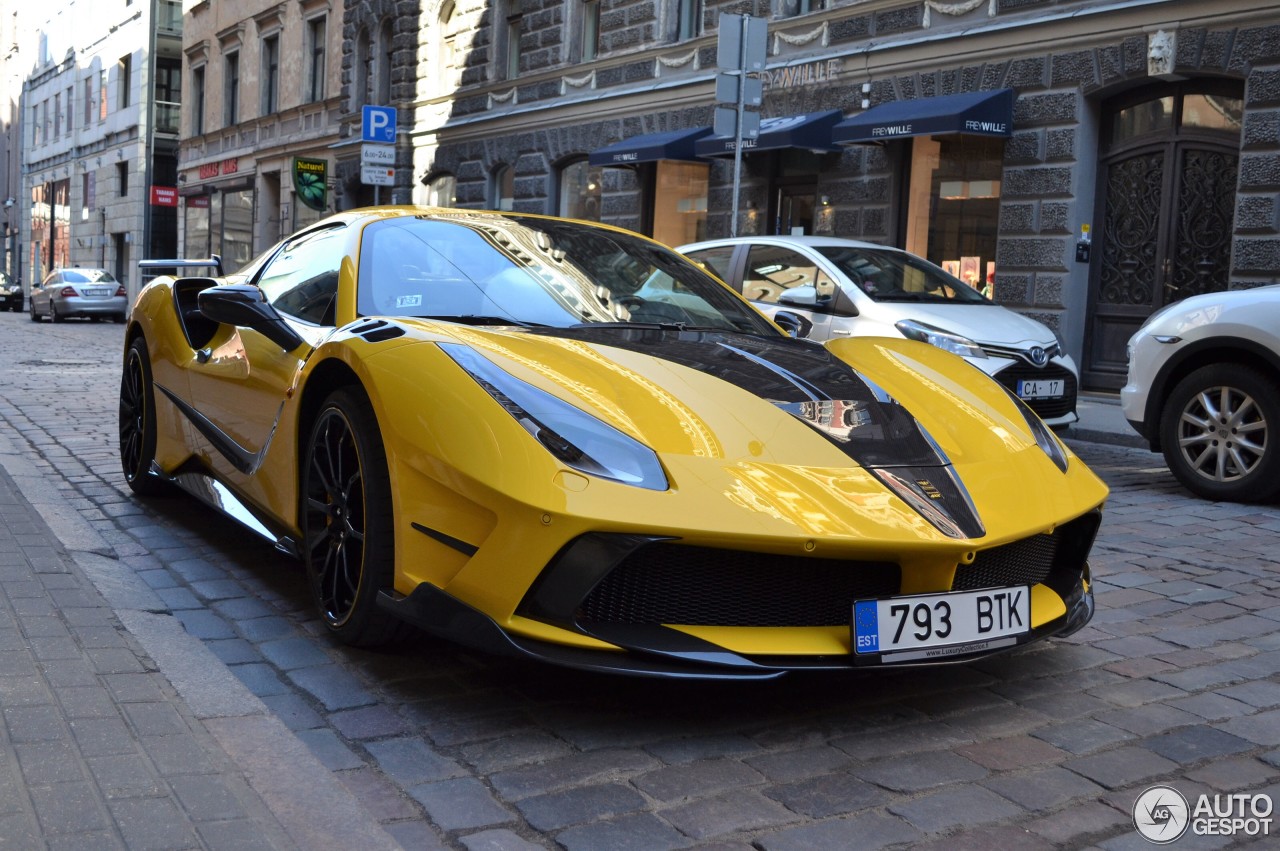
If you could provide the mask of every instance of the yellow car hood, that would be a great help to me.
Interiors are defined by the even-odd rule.
[[[663,329],[608,327],[521,332],[423,323],[411,337],[465,345],[511,375],[576,406],[655,450],[679,486],[710,466],[770,479],[771,499],[794,487],[798,503],[831,499],[833,476],[858,491],[893,492],[946,538],[978,538],[994,531],[1002,538],[1069,519],[1102,503],[1107,488],[1050,435],[1070,464],[1062,471],[1038,443],[1023,408],[1002,387],[962,359],[923,344],[885,338],[857,338],[822,346],[790,339]]]

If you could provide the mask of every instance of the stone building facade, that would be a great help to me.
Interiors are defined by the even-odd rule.
[[[1280,9],[1259,0],[1096,2],[1065,0],[923,0],[736,0],[446,0],[416,4],[367,0],[346,9],[343,61],[345,134],[359,136],[359,104],[379,99],[400,109],[396,200],[574,215],[627,226],[672,243],[737,233],[818,232],[903,246],[993,285],[995,300],[1054,326],[1083,369],[1085,387],[1119,387],[1128,335],[1153,309],[1195,291],[1272,283],[1280,274]],[[768,21],[761,138],[743,143],[738,220],[732,223],[734,159],[711,144],[720,13],[757,15]],[[993,135],[957,125],[920,133],[957,96],[1011,91],[1012,109]],[[860,140],[846,125],[889,105],[905,118],[894,132]],[[369,202],[354,155],[339,156],[339,205]],[[381,90],[369,80],[380,62],[386,70]]]

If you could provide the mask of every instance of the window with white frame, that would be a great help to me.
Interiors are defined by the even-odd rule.
[[[676,38],[681,41],[693,38],[701,34],[702,24],[703,0],[677,0],[677,17]]]
[[[591,61],[597,58],[599,52],[600,32],[601,0],[582,0],[581,6],[580,49],[580,61]]]

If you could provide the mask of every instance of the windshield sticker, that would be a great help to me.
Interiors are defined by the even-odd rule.
[[[419,293],[412,295],[405,295],[397,296],[395,303],[396,308],[420,307],[422,303],[422,297]]]

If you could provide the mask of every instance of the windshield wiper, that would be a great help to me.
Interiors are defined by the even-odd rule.
[[[493,326],[502,326],[506,325],[533,328],[538,327],[550,327],[542,323],[530,322],[509,317],[490,315],[469,315],[424,315],[416,318],[431,320],[457,322],[461,324]]]

